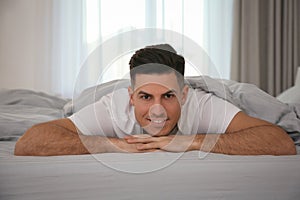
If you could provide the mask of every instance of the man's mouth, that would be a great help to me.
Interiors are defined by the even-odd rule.
[[[151,122],[151,124],[159,126],[163,126],[168,119],[169,118],[159,119],[155,119],[147,118],[147,120]]]

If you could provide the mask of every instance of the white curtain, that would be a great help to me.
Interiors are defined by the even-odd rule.
[[[51,73],[49,74],[52,78],[52,88],[54,92],[62,95],[63,96],[70,97],[72,96],[74,84],[82,62],[87,55],[87,45],[85,42],[85,37],[84,33],[85,25],[85,16],[84,9],[85,3],[81,0],[54,0],[52,7],[52,30],[48,36],[52,38],[51,65],[52,63]]]
[[[187,1],[181,0],[74,0],[54,0],[47,3],[50,9],[47,21],[51,26],[47,37],[48,45],[51,50],[49,54],[48,67],[50,84],[53,92],[66,97],[72,97],[72,95],[77,76],[83,63],[90,53],[102,42],[118,33],[129,30],[144,28],[157,28],[175,31],[188,37],[202,47],[207,52],[215,66],[215,69],[202,69],[200,73],[220,78],[229,78],[230,73],[230,69],[232,21],[232,14],[233,0],[191,0]],[[129,71],[128,62],[131,55],[126,55],[118,61],[118,65],[123,65],[122,69],[118,68],[112,68],[109,72],[105,74],[102,81],[107,81],[121,77]],[[91,71],[86,77],[86,81],[82,82],[82,89],[93,85],[95,79],[99,78]],[[187,62],[186,75],[199,75]]]

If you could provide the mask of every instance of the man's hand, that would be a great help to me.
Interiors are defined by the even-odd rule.
[[[146,134],[142,134],[138,135],[127,136],[124,138],[127,142],[129,144],[135,144],[137,149],[141,151],[158,149],[157,150],[173,152],[183,152],[187,151],[194,150],[192,145],[195,135],[173,135],[154,137],[151,136]]]
[[[131,153],[141,153],[158,151],[160,151],[155,148],[138,148],[138,145],[140,144],[134,143],[128,143],[125,139],[113,138],[108,138],[109,142],[106,143],[110,143],[106,146],[108,147],[107,152],[114,152]]]

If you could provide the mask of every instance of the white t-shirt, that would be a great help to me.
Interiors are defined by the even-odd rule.
[[[71,116],[69,118],[80,131],[83,135],[97,135],[111,137],[117,137],[122,138],[127,135],[141,134],[143,131],[137,122],[134,113],[134,107],[129,104],[130,97],[126,88],[122,88],[102,97],[99,101],[85,107]],[[177,124],[179,130],[182,134],[186,135],[202,133],[224,133],[232,119],[240,110],[240,109],[228,102],[210,93],[208,93],[199,89],[195,89],[189,88],[188,96],[186,102],[181,108],[181,116]]]

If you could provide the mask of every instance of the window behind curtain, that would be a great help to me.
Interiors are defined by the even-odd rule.
[[[126,31],[143,28],[155,28],[172,30],[188,37],[198,44],[207,52],[215,66],[217,70],[205,69],[201,69],[201,74],[208,75],[215,77],[229,79],[230,70],[231,32],[232,10],[233,0],[146,0],[80,0],[68,1],[56,1],[62,6],[60,9],[68,7],[66,4],[72,5],[77,4],[83,9],[79,13],[78,9],[66,17],[65,10],[61,11],[60,19],[66,24],[73,23],[80,23],[82,32],[77,39],[72,36],[74,42],[80,43],[81,50],[76,52],[81,52],[80,58],[87,57],[96,47],[107,39],[120,33]],[[106,82],[113,79],[122,78],[129,70],[128,62],[133,52],[129,52],[113,62],[100,80],[91,69],[89,72],[88,82],[83,84],[82,89],[93,85],[95,78],[100,82]],[[62,77],[74,75],[65,80],[76,82],[74,71],[78,74],[84,59],[83,59],[75,65],[73,63],[71,67],[61,66],[60,70]],[[200,74],[190,64],[187,59],[186,70],[186,76]],[[69,55],[76,49],[64,48],[68,53],[67,59],[79,55]],[[68,84],[61,84],[69,86],[60,91],[68,91],[66,97],[74,89]],[[62,30],[60,40],[69,39],[69,35],[64,35]],[[70,21],[73,14],[77,20],[81,18],[81,22],[75,21]],[[67,12],[72,12],[69,8]],[[65,60],[65,65],[69,60]],[[69,73],[71,69],[74,73]]]

